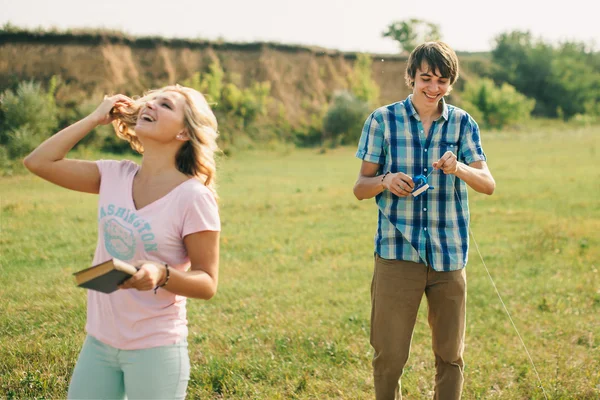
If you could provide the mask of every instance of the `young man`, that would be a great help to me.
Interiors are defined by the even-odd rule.
[[[453,50],[444,42],[428,42],[419,46],[410,54],[405,75],[406,82],[414,91],[405,100],[376,109],[365,122],[356,155],[363,161],[353,194],[360,200],[375,197],[378,208],[378,223],[375,239],[375,264],[371,292],[371,344],[374,349],[373,367],[376,399],[401,399],[400,378],[409,355],[410,345],[418,309],[423,293],[427,296],[429,324],[432,332],[436,369],[434,399],[460,399],[463,382],[463,360],[466,302],[466,267],[469,241],[468,232],[469,214],[466,184],[480,193],[493,194],[495,182],[487,166],[476,122],[464,111],[446,103],[444,99],[459,76],[458,58]],[[424,174],[433,188],[415,197],[411,194],[415,187],[412,177]]]

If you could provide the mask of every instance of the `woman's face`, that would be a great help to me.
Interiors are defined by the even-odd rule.
[[[139,112],[137,122],[135,128],[136,135],[142,139],[148,138],[160,142],[168,143],[176,139],[177,135],[183,132],[185,128],[184,119],[184,111],[186,100],[182,94],[175,91],[165,91],[158,93],[146,102]]]

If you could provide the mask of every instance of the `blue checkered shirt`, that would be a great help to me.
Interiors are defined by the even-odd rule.
[[[469,235],[468,231],[469,217],[467,185],[454,175],[446,175],[440,171],[434,171],[428,178],[429,185],[435,187],[418,196],[398,197],[386,189],[375,197],[379,209],[377,230],[375,236],[375,251],[382,258],[426,263],[438,271],[458,270],[466,266],[468,258]],[[429,175],[433,164],[447,151],[453,151],[460,162],[467,164],[487,160],[481,145],[479,128],[473,118],[462,109],[447,104],[442,100],[443,110],[442,115],[432,123],[429,135],[425,135],[421,121],[411,100],[412,94],[406,100],[378,108],[365,121],[356,156],[362,160],[380,165],[379,174],[387,172],[402,172],[412,177],[420,174]]]

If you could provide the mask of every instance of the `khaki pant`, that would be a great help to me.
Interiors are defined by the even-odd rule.
[[[434,399],[460,399],[463,382],[463,357],[466,311],[466,274],[464,269],[450,272],[438,272],[420,263],[384,259],[376,255],[374,274],[371,289],[372,308],[371,319],[371,344],[374,349],[373,365],[376,400],[402,399],[400,379],[409,356],[412,335],[423,293],[428,297],[428,319],[432,334],[432,343],[436,367]]]

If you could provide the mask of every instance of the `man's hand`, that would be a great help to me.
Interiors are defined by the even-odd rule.
[[[414,188],[414,183],[411,177],[401,172],[396,173],[389,173],[384,179],[382,183],[384,188],[388,190],[394,194],[399,197],[406,197],[410,195]]]
[[[137,273],[128,279],[119,286],[120,289],[136,289],[140,291],[145,291],[154,289],[163,279],[164,281],[166,271],[164,265],[156,262],[144,260],[140,260],[133,263],[135,267],[139,268]]]
[[[455,174],[458,170],[458,165],[457,156],[451,151],[447,151],[438,161],[433,163],[433,168],[442,170],[446,175],[451,174]]]

